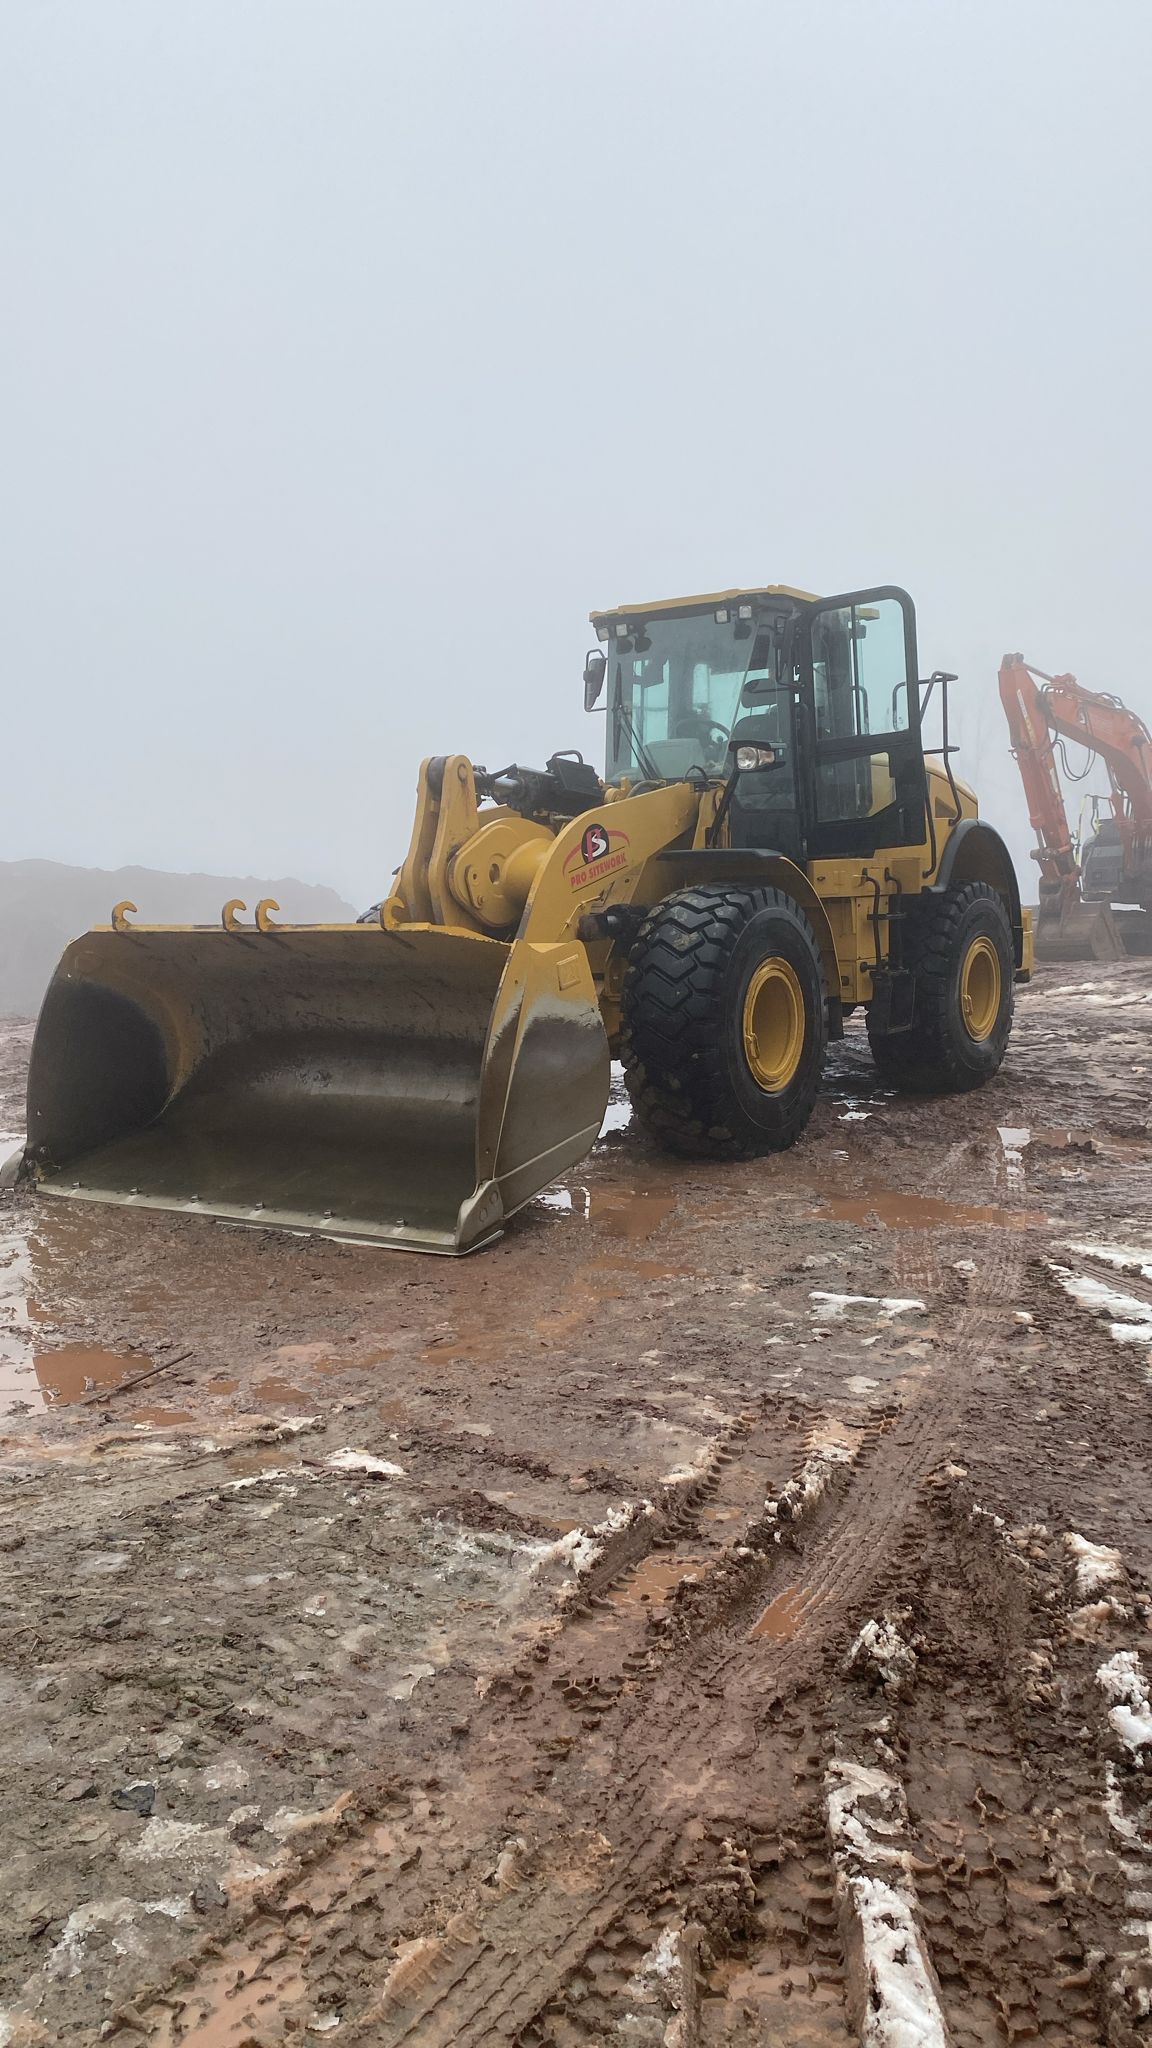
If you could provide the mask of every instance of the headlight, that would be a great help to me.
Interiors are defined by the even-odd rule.
[[[777,758],[776,751],[773,747],[746,744],[738,746],[735,751],[735,759],[736,767],[739,772],[747,772],[774,766]]]

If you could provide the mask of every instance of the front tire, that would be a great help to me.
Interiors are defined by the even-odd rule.
[[[733,1159],[784,1149],[793,1144],[809,1120],[819,1087],[826,1037],[823,973],[813,929],[795,901],[777,889],[699,887],[681,891],[655,907],[637,934],[623,991],[621,1052],[628,1091],[639,1120],[663,1147],[682,1156]]]
[[[981,1085],[997,1073],[1006,1052],[1013,1017],[1015,960],[1012,930],[1002,897],[986,883],[970,883],[908,905],[904,959],[915,980],[913,1022],[909,1030],[887,1033],[874,1029],[869,1012],[868,1029],[871,1049],[879,1072],[903,1088],[920,1093],[964,1092]]]

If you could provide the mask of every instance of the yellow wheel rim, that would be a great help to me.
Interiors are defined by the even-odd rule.
[[[799,1068],[805,1044],[806,1024],[804,997],[799,978],[790,964],[780,957],[771,957],[756,967],[744,999],[742,1031],[745,1054],[750,1072],[761,1089],[775,1094],[789,1085]]]
[[[992,1034],[1000,1011],[1002,984],[1000,959],[995,946],[988,937],[980,936],[973,940],[963,959],[960,978],[960,1006],[965,1028],[972,1039],[983,1042]]]

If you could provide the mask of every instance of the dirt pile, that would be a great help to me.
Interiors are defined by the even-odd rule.
[[[340,921],[356,914],[333,890],[296,881],[176,874],[130,866],[112,871],[74,867],[46,860],[0,862],[0,1015],[34,1015],[64,946],[90,926],[108,922],[112,905],[127,898],[138,905],[141,923],[216,922],[224,901],[239,896],[251,909],[259,898],[274,897],[286,919],[303,921]]]

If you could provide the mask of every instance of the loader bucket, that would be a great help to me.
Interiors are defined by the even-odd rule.
[[[183,1212],[417,1250],[462,1254],[499,1234],[504,1219],[592,1147],[603,1119],[609,1088],[608,1045],[585,952],[579,945],[507,942],[420,925],[392,932],[365,925],[280,929],[140,928],[91,932],[68,947],[45,998],[33,1043],[28,1096],[28,1162],[45,1194]]]

